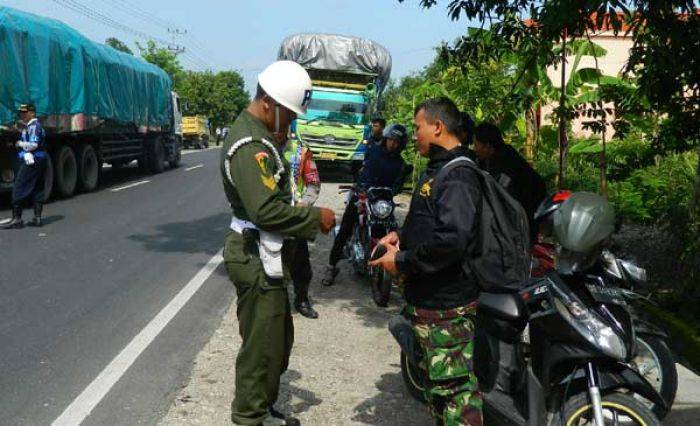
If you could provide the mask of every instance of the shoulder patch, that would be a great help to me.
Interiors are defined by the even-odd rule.
[[[264,186],[273,191],[276,187],[276,181],[271,171],[270,158],[268,153],[264,152],[257,152],[254,157],[260,169],[261,173],[261,180]]]
[[[435,178],[431,178],[425,182],[422,186],[420,190],[420,196],[425,197],[430,197],[432,189],[432,184]]]

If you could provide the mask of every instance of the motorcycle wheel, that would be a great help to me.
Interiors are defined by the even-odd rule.
[[[648,407],[633,397],[625,394],[613,392],[602,397],[603,416],[605,424],[630,426],[634,425],[641,426],[660,426],[661,422]],[[555,425],[562,425],[570,426],[595,424],[594,416],[588,393],[581,393],[567,400],[563,408],[563,418],[557,413],[554,414],[552,423]]]
[[[400,361],[402,377],[405,385],[410,395],[419,402],[426,403],[425,390],[428,380],[427,372],[410,362],[407,355],[401,350],[401,359]]]
[[[371,290],[373,299],[377,306],[382,307],[387,307],[390,298],[392,282],[393,280],[390,274],[388,274],[384,269],[373,267],[370,275],[371,279]]]
[[[639,397],[654,413],[659,419],[663,419],[668,413],[676,395],[678,384],[678,377],[675,363],[673,355],[667,344],[659,337],[648,335],[637,335],[637,349],[634,357],[631,362],[632,366],[657,390],[666,403],[669,410],[665,410],[664,408]]]

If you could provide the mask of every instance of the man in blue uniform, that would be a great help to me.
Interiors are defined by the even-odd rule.
[[[36,117],[36,110],[33,104],[22,104],[19,109],[20,118],[24,126],[20,139],[16,144],[19,150],[20,167],[15,179],[12,200],[12,220],[3,226],[4,229],[15,229],[23,227],[22,214],[23,207],[31,202],[34,208],[34,217],[29,226],[42,226],[42,221],[41,217],[44,199],[44,178],[47,167],[47,156],[44,131],[39,121]]]

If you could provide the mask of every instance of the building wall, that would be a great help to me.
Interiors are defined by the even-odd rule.
[[[627,62],[629,56],[629,52],[633,45],[631,37],[626,37],[622,34],[615,36],[610,32],[605,32],[600,34],[592,36],[590,40],[605,49],[608,53],[603,57],[597,58],[598,62],[598,67],[604,75],[613,76],[620,76]],[[551,117],[553,111],[557,106],[557,102],[542,106],[541,113],[541,121],[543,125],[554,124]],[[591,119],[577,119],[572,124],[572,130],[575,135],[582,137],[589,136],[591,132],[583,129],[582,123]],[[560,88],[561,76],[561,66],[557,67],[552,66],[547,71],[548,76],[557,88]],[[581,61],[578,68],[596,68],[595,58],[586,56]],[[566,71],[566,80],[570,76],[569,71],[575,56],[567,56]],[[608,139],[613,136],[612,126],[608,126],[606,133],[606,138]]]

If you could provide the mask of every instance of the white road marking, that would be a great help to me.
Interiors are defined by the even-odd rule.
[[[181,152],[181,155],[187,155],[216,149],[219,149],[223,146],[213,146],[215,147],[211,147],[203,149],[189,150],[185,150]]]
[[[7,219],[0,220],[0,224],[4,224],[8,223],[13,219],[9,218],[5,218]]]
[[[142,185],[150,182],[150,180],[145,180],[137,182],[128,185],[111,189],[111,192],[116,192],[127,189]]]
[[[191,167],[185,169],[185,171],[189,171],[200,168],[204,167],[204,165],[203,164],[199,164],[199,165]]]
[[[63,412],[57,419],[52,422],[52,426],[75,426],[81,424],[142,353],[192,297],[223,261],[221,249],[158,314],[132,340],[101,372]]]

